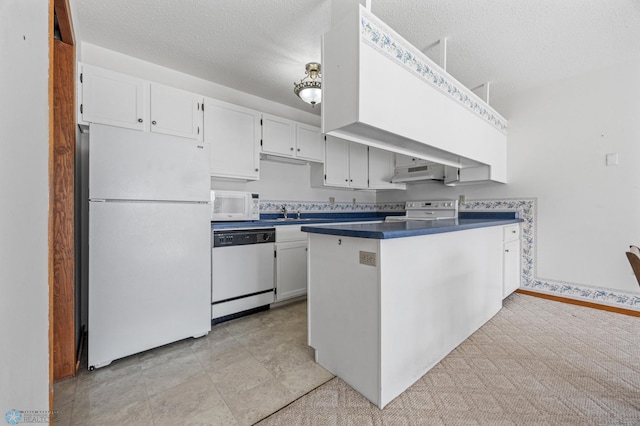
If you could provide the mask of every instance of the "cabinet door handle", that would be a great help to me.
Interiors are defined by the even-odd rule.
[[[507,253],[510,251],[507,249],[505,249],[505,252]]]
[[[153,120],[152,123],[154,125],[156,125],[157,124],[155,120]]]
[[[297,151],[300,152],[300,148],[297,148]]]
[[[257,168],[255,168],[255,172],[258,172],[260,170]]]
[[[140,123],[144,122],[143,121],[142,117],[141,119],[140,117],[137,121]]]
[[[289,149],[292,151],[295,149],[292,147]]]

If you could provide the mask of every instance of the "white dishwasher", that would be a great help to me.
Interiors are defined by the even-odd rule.
[[[275,274],[275,228],[230,230],[216,229],[212,230],[212,325],[217,323],[250,313],[269,308],[270,304],[274,302]]]

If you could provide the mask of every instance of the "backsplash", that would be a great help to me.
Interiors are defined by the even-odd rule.
[[[529,199],[474,200],[468,201],[460,206],[460,210],[505,210],[518,211],[524,221],[522,225],[521,240],[522,249],[521,254],[522,274],[521,287],[544,293],[580,300],[599,303],[626,309],[640,310],[640,295],[631,293],[615,292],[607,289],[588,287],[577,284],[551,280],[537,277],[536,264],[536,247],[537,199]]]
[[[309,213],[318,212],[327,213],[366,212],[379,212],[383,211],[393,212],[404,211],[405,203],[365,203],[337,202],[333,203],[300,201],[261,200],[260,205],[260,212],[266,214],[275,213],[279,213],[284,205],[288,212],[294,212]]]

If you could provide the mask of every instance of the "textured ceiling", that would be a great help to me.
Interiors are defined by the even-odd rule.
[[[320,37],[330,28],[332,0],[70,0],[77,39],[110,49],[290,106],[319,114],[319,108],[312,109],[293,94],[293,83],[304,76],[304,64],[320,60]],[[447,70],[462,83],[472,88],[491,80],[491,98],[495,99],[557,80],[640,57],[640,0],[372,0],[372,12],[419,49],[424,49],[443,37],[447,38]]]

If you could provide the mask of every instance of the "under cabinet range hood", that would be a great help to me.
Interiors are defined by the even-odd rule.
[[[461,169],[477,167],[487,167],[489,181],[506,183],[506,143],[507,121],[486,103],[355,0],[333,0],[332,5],[341,9],[332,16],[332,27],[322,38],[323,96],[321,115],[323,133],[388,151],[420,158],[433,162]]]
[[[395,173],[391,180],[392,183],[400,183],[424,181],[432,181],[443,182],[445,178],[445,166],[441,164],[432,163],[426,164],[406,167],[396,168]]]

